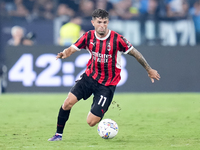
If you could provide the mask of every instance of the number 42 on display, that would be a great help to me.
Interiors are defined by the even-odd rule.
[[[30,87],[34,85],[40,87],[47,87],[72,86],[74,85],[74,81],[78,79],[83,72],[85,71],[87,62],[91,58],[90,54],[84,53],[86,54],[81,54],[76,57],[74,62],[67,62],[63,61],[60,59],[56,60],[56,55],[54,54],[49,53],[43,54],[37,57],[34,64],[34,59],[33,54],[29,53],[25,53],[21,55],[21,56],[15,63],[8,72],[8,78],[9,82],[22,82],[22,85],[26,87]],[[123,57],[121,57],[122,65],[122,70],[121,74],[122,78],[118,86],[123,85],[126,81],[128,76],[127,71],[125,68],[126,64],[126,59]],[[78,68],[82,68],[82,69],[76,76],[74,75],[76,66]],[[41,72],[39,68],[44,68]],[[57,75],[61,72],[62,75]],[[34,71],[34,67],[35,69],[37,71]]]

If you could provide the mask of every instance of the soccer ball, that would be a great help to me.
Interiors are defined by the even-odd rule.
[[[109,139],[114,138],[117,134],[119,129],[117,123],[114,121],[110,119],[103,119],[103,121],[102,119],[98,125],[98,130],[97,128],[98,133],[100,136],[101,137],[105,139]]]

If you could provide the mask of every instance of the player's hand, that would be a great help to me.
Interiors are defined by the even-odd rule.
[[[148,75],[150,78],[152,82],[153,83],[154,83],[154,79],[159,80],[160,79],[160,75],[159,74],[156,70],[152,69],[148,70]]]
[[[61,52],[57,54],[56,59],[57,61],[58,58],[62,58],[63,54],[63,52]]]
[[[64,49],[64,51],[57,54],[56,59],[57,61],[58,58],[62,58],[63,59],[67,58],[65,51]]]
[[[71,46],[70,47],[63,50],[63,52],[58,53],[56,57],[56,61],[58,58],[64,59],[70,56],[71,56],[71,54],[75,53],[77,50]]]

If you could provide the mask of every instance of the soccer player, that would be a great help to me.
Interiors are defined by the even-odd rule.
[[[87,49],[91,55],[91,57],[88,62],[87,67],[85,71],[81,76],[81,77],[71,89],[68,95],[60,109],[58,114],[57,123],[57,129],[56,134],[48,141],[55,141],[62,140],[62,136],[65,124],[69,117],[71,109],[75,103],[82,99],[86,100],[93,94],[94,96],[92,105],[87,117],[87,122],[91,127],[94,126],[101,120],[108,109],[112,101],[116,86],[120,80],[121,62],[121,54],[128,54],[136,58],[139,63],[145,68],[153,84],[154,83],[154,79],[159,80],[160,76],[156,70],[152,69],[140,52],[133,47],[130,42],[126,40],[123,36],[119,34],[114,31],[108,29],[109,15],[107,11],[100,9],[96,9],[92,14],[92,18],[91,22],[95,30],[88,31],[84,34],[72,45],[68,48],[61,52],[57,54],[56,58],[64,59],[68,57],[74,53],[83,49]]]

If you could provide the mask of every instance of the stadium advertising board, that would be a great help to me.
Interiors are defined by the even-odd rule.
[[[56,56],[58,52],[64,49],[60,47],[53,47],[48,46],[44,47],[41,46],[37,47],[9,47],[7,50],[7,56],[13,56],[8,58],[7,64],[8,68],[8,86],[7,91],[14,92],[43,92],[47,91],[58,92],[63,92],[68,90],[73,86],[75,82],[85,70],[87,62],[90,58],[90,54],[85,50],[83,50],[72,55],[71,57],[64,60],[60,59],[56,60]],[[127,78],[127,71],[124,69],[122,71],[123,76],[119,84],[120,87],[126,82]],[[122,69],[126,63],[126,59],[122,55]]]
[[[7,81],[8,85],[5,92],[68,92],[75,82],[84,71],[90,55],[86,50],[82,50],[73,54],[73,55],[66,59],[62,60],[60,59],[56,60],[56,56],[58,52],[62,51],[65,47],[49,46],[36,46],[30,47],[21,46],[17,47],[6,47],[6,65],[8,69],[7,76]],[[122,55],[122,69],[121,76],[122,78],[117,88],[117,92],[163,92],[190,91],[197,92],[200,88],[200,69],[200,65],[198,56],[200,56],[199,47],[137,47],[144,56],[152,67],[159,71],[161,75],[161,80],[152,84],[144,68],[132,57],[128,55]],[[190,71],[186,72],[186,67]]]

